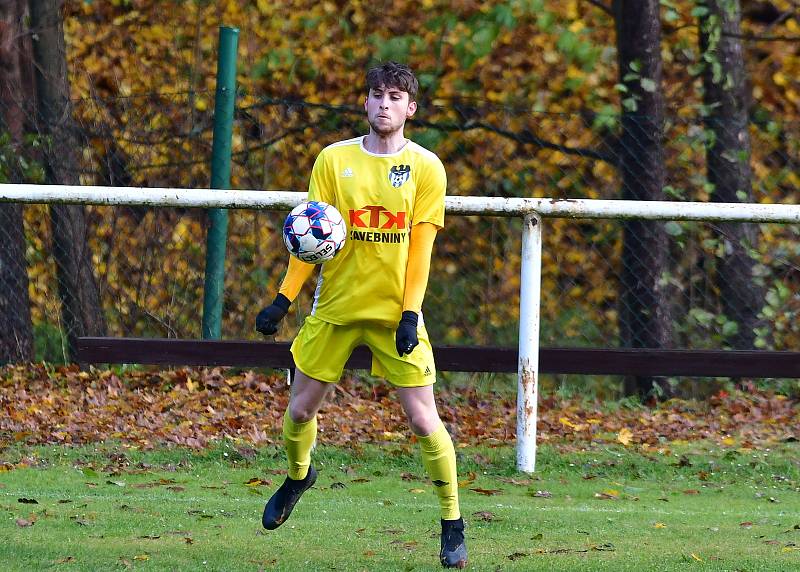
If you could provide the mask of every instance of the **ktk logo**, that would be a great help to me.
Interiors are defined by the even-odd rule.
[[[395,213],[387,210],[383,207],[378,205],[368,205],[359,209],[349,210],[349,219],[351,228],[372,228],[389,229],[395,227],[399,229],[406,229],[406,212],[403,211]]]

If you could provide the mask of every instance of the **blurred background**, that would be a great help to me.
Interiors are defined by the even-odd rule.
[[[405,135],[438,154],[447,169],[449,195],[650,200],[797,203],[800,178],[800,3],[793,1],[754,2],[733,0],[433,2],[213,2],[199,1],[21,2],[0,2],[3,26],[0,91],[0,182],[191,188],[209,188],[218,26],[240,28],[231,187],[237,189],[305,191],[314,157],[326,144],[367,133],[363,110],[365,70],[389,59],[409,63],[420,78],[419,110]],[[547,219],[544,224],[541,345],[554,346],[797,350],[800,342],[797,226],[785,225]],[[0,204],[0,361],[71,361],[75,337],[83,335],[200,338],[208,212],[198,209]],[[437,239],[424,313],[433,344],[517,346],[521,220],[504,218],[451,216]],[[229,218],[222,338],[255,340],[254,315],[273,298],[287,265],[279,229],[286,213],[232,209]],[[543,376],[543,389],[619,398],[624,386],[618,377]],[[310,281],[276,339],[291,340],[310,309]],[[668,380],[677,393],[702,397],[732,380]],[[444,374],[444,382],[513,386],[513,376]],[[780,392],[799,393],[797,380],[755,380]]]

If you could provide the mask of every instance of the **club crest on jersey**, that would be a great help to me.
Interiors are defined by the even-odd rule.
[[[410,177],[410,165],[400,165],[392,166],[389,172],[389,180],[393,187],[398,188],[402,186]]]

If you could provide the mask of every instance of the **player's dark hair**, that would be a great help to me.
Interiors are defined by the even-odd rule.
[[[366,76],[367,86],[369,90],[376,89],[384,86],[388,88],[395,88],[408,93],[410,101],[415,101],[419,88],[418,81],[411,69],[407,66],[393,61],[389,61],[379,66],[373,67],[368,71]]]

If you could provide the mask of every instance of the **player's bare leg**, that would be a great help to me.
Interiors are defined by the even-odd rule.
[[[442,516],[441,523],[442,528],[440,558],[442,565],[448,568],[465,568],[467,563],[467,552],[464,537],[464,523],[459,511],[455,454],[451,439],[440,419],[436,407],[432,385],[409,388],[398,388],[398,396],[408,419],[410,427],[419,440],[424,464],[439,497]]]
[[[333,385],[315,380],[297,370],[292,384],[290,402],[284,417],[283,435],[289,463],[288,477],[266,504],[262,518],[262,523],[265,528],[272,530],[283,524],[304,492],[314,485],[318,473],[310,463],[310,452],[316,436],[316,414],[329,393],[333,389]]]

